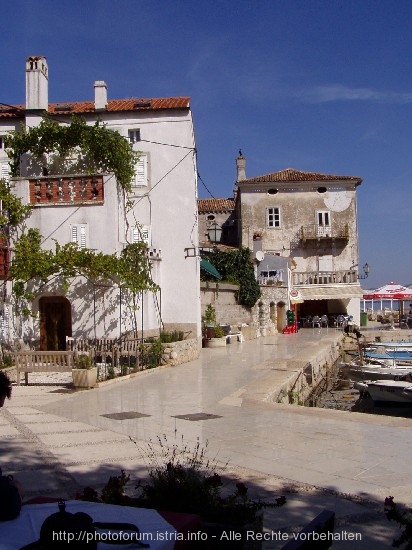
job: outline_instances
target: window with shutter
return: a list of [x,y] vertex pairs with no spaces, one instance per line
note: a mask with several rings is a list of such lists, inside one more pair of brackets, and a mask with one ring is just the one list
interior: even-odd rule
[[148,184],[147,169],[147,155],[141,155],[139,159],[135,165],[135,177],[133,187],[141,187],[149,185]]
[[148,245],[150,245],[151,238],[151,234],[150,227],[148,226],[143,225],[141,226],[135,226],[130,229],[130,239],[131,243],[144,242]]
[[128,136],[131,143],[135,143],[140,141],[141,140],[141,136],[140,129],[132,129],[128,131]]
[[4,308],[1,314],[0,323],[0,332],[3,338],[7,338],[8,337],[9,327],[9,312],[8,307],[4,304]]
[[86,224],[73,224],[70,226],[71,238],[71,242],[77,243],[78,247],[82,249],[87,248],[88,235],[87,226]]
[[9,173],[10,169],[8,161],[0,161],[0,178],[5,180],[7,183],[9,180]]

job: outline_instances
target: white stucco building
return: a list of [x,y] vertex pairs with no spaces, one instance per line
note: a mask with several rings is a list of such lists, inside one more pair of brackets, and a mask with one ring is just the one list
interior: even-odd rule
[[[158,293],[147,292],[140,296],[137,312],[126,293],[115,284],[99,287],[83,278],[74,279],[66,292],[58,280],[48,283],[34,299],[33,310],[38,314],[33,320],[20,318],[15,314],[12,303],[3,305],[2,338],[39,338],[43,350],[52,345],[48,336],[53,322],[57,323],[58,348],[63,349],[65,336],[100,337],[115,337],[132,330],[149,335],[157,334],[160,329],[185,331],[192,338],[201,338],[200,317],[199,257],[187,257],[187,249],[198,249],[197,204],[197,175],[192,114],[188,97],[109,99],[105,81],[94,82],[94,99],[82,102],[68,101],[50,104],[48,100],[49,73],[46,58],[38,56],[26,59],[26,104],[13,106],[0,104],[0,164],[2,177],[8,177],[8,159],[4,149],[5,137],[10,130],[17,130],[23,125],[31,127],[39,124],[45,112],[62,124],[69,123],[72,115],[80,115],[91,125],[99,120],[132,142],[135,150],[140,152],[132,193],[127,196],[119,188],[113,174],[59,174],[49,168],[47,176],[42,175],[42,168],[22,159],[20,177],[10,179],[11,186],[24,203],[31,203],[35,207],[26,225],[40,230],[45,248],[54,249],[54,239],[63,244],[74,240],[81,247],[91,248],[108,254],[119,253],[127,243],[143,239],[147,244],[147,253],[151,261],[152,280],[161,287]],[[131,210],[126,207],[126,200],[134,202]]]

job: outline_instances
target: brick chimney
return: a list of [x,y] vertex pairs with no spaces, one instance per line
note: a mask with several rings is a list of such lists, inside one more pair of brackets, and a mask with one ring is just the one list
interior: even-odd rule
[[44,111],[48,111],[48,65],[44,56],[31,56],[26,59],[26,110]]
[[246,168],[246,159],[242,154],[241,150],[239,150],[239,155],[236,159],[237,173],[237,182],[241,181],[245,179],[246,179],[245,166]]
[[101,111],[106,109],[108,104],[107,97],[107,84],[103,81],[95,81],[94,85],[95,97],[95,111]]

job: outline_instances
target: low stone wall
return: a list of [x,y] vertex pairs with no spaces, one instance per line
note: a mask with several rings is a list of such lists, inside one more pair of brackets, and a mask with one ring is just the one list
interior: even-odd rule
[[338,336],[336,341],[328,342],[320,342],[318,350],[314,354],[310,354],[306,360],[288,360],[286,368],[292,371],[290,377],[286,377],[284,383],[275,390],[271,397],[270,401],[281,403],[303,405],[306,400],[317,386],[322,382],[324,378],[330,375],[331,368],[340,357],[342,336]]
[[216,312],[216,320],[218,324],[232,326],[232,332],[236,332],[242,330],[243,336],[246,340],[256,338],[257,334],[257,327],[253,317],[252,309],[238,304],[236,300],[236,293],[239,287],[235,285],[223,283],[200,282],[202,316],[208,304],[212,304]]
[[[242,327],[242,332],[243,336],[246,340],[268,335],[275,334],[286,325],[286,307],[288,292],[286,286],[261,286],[262,295],[253,308],[249,308],[236,303],[236,294],[239,286],[222,283],[209,283],[201,282],[201,291],[202,313],[204,312],[208,304],[212,304],[216,312],[216,319],[219,324],[226,325],[231,325],[234,329]],[[279,303],[283,305],[282,314],[282,318],[278,320],[277,315],[279,314],[278,307]]]
[[174,366],[191,361],[199,357],[202,342],[195,338],[180,341],[164,344],[163,343],[162,365],[169,365]]

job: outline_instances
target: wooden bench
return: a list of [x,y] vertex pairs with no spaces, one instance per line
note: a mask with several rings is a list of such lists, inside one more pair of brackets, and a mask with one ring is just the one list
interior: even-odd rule
[[74,352],[70,351],[36,351],[28,350],[24,351],[15,352],[14,356],[16,369],[17,381],[17,385],[20,385],[20,374],[25,373],[25,384],[28,385],[28,373],[47,372],[71,372],[73,364]]

